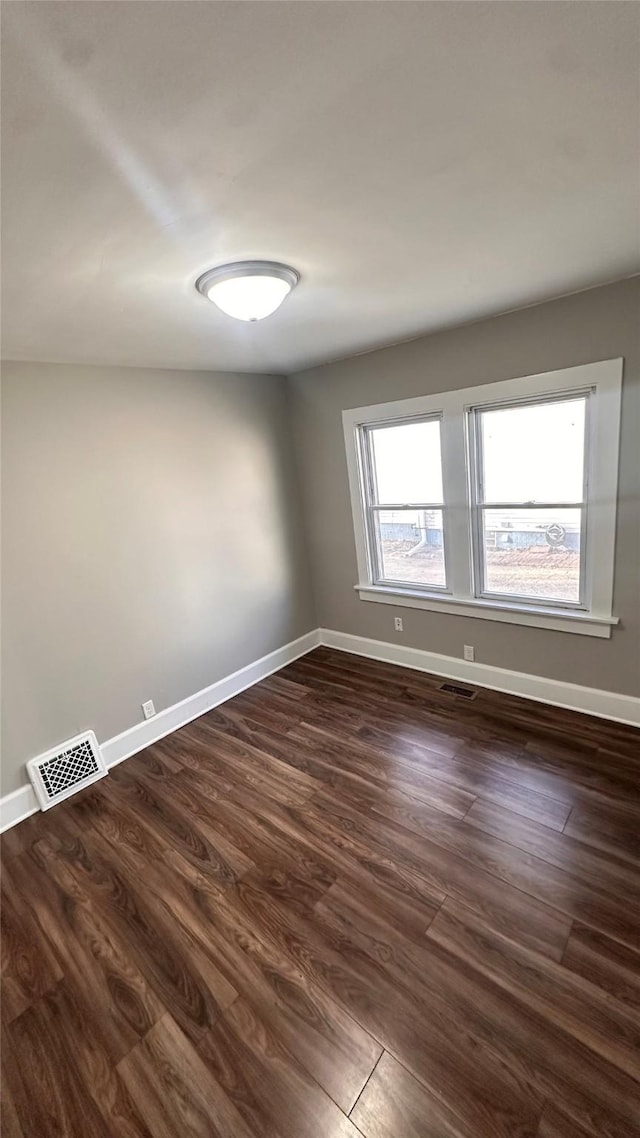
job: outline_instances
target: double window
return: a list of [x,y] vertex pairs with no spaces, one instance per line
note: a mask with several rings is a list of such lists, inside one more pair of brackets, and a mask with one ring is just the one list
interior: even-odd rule
[[610,636],[617,481],[619,417],[622,361],[614,360],[532,377],[344,412],[344,420],[359,569],[358,588],[363,599],[400,603],[596,635]]

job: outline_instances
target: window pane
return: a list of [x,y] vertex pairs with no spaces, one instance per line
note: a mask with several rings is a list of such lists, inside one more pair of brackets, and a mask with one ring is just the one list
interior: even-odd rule
[[488,503],[545,502],[582,502],[583,496],[584,443],[586,396],[578,399],[482,411],[480,415],[483,461],[484,502]]
[[443,538],[443,516],[441,510],[391,510],[373,511],[379,557],[381,579],[417,585],[438,586],[446,586]]
[[439,419],[370,429],[374,489],[378,492],[375,501],[379,504],[428,503],[441,503],[443,499]]
[[483,510],[483,554],[485,561],[485,592],[578,603],[580,599],[580,567],[581,511],[577,509],[534,509],[513,508],[504,510]]

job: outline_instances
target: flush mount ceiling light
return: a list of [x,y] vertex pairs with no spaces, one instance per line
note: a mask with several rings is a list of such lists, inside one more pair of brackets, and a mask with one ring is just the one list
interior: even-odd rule
[[196,283],[197,290],[214,303],[226,314],[236,319],[253,322],[263,319],[273,313],[299,281],[299,275],[296,270],[283,264],[265,261],[248,261],[228,264],[214,268],[203,274]]

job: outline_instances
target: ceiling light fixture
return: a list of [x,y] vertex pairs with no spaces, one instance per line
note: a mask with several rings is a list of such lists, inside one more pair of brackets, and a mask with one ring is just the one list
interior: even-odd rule
[[202,275],[195,284],[198,291],[228,315],[236,319],[253,322],[263,319],[273,313],[299,281],[299,274],[291,267],[274,262],[262,261],[247,261],[223,265],[212,269]]

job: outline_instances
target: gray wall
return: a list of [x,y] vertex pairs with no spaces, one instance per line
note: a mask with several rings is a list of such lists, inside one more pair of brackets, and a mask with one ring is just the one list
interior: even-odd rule
[[[640,595],[639,572],[640,516],[640,278],[619,283],[307,371],[291,377],[292,413],[305,502],[310,554],[319,622],[322,627],[461,657],[464,643],[474,644],[479,662],[626,694],[640,695]],[[620,482],[614,606],[621,623],[608,641],[569,634],[361,601],[354,591],[357,571],[341,416],[343,409],[495,381],[620,356],[625,358]],[[397,611],[404,618],[404,634],[393,633],[393,618]]]
[[301,525],[284,380],[278,377],[6,363],[3,367],[3,730],[2,794],[25,782],[25,760],[90,726],[102,741],[142,720],[141,701],[153,699],[158,711],[316,627]]

